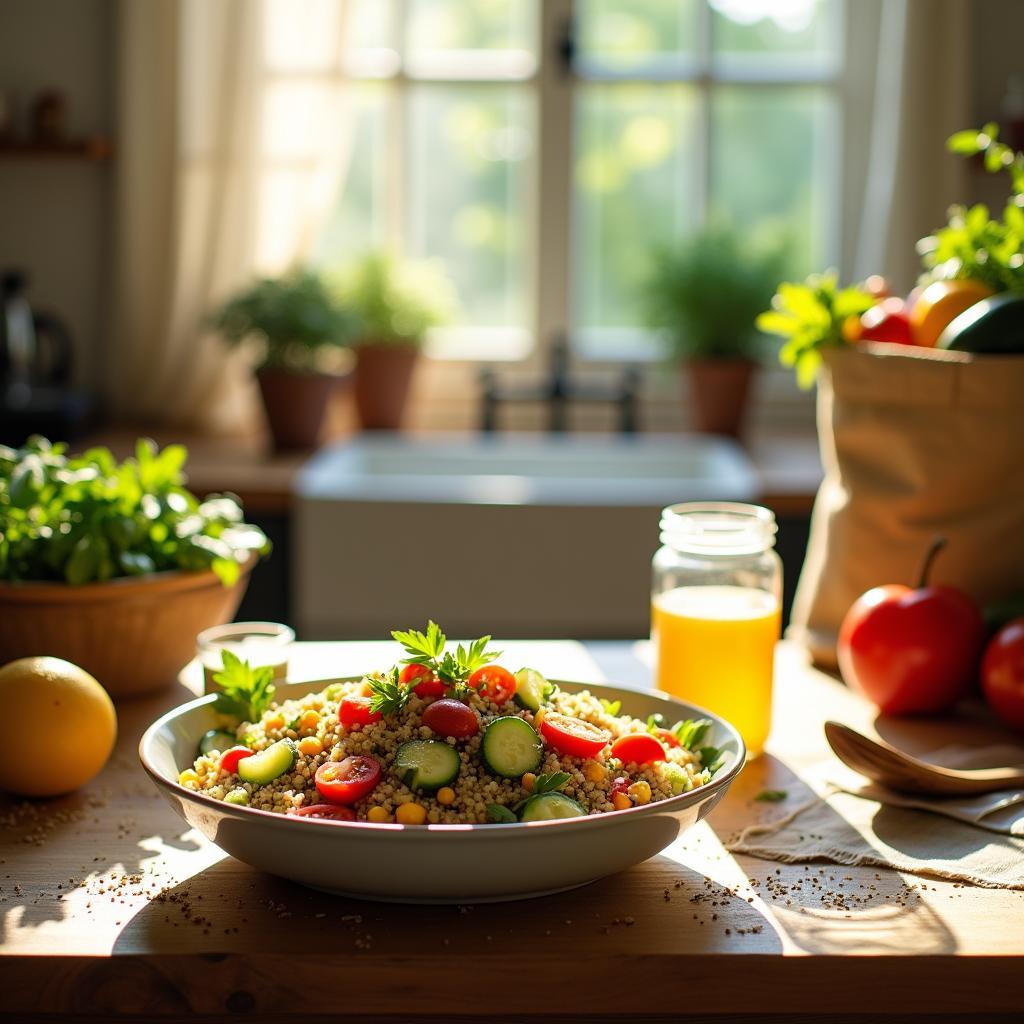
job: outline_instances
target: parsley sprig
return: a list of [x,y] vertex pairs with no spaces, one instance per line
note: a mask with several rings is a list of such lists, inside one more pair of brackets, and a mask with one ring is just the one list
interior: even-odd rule
[[501,652],[486,650],[492,638],[486,635],[466,645],[458,644],[454,651],[446,650],[447,638],[435,622],[429,621],[425,632],[414,630],[392,631],[392,637],[402,645],[406,654],[405,663],[425,666],[433,671],[439,679],[451,689],[455,697],[464,697],[466,693],[466,681],[473,672],[498,658]]
[[404,685],[399,681],[400,671],[396,665],[388,672],[366,677],[364,681],[370,686],[371,694],[370,710],[374,713],[379,713],[388,716],[399,713],[403,710],[414,692],[415,680],[409,685]]
[[669,728],[665,726],[665,720],[661,714],[656,713],[649,716],[647,720],[648,731],[655,732],[659,729],[665,729],[672,734],[683,748],[693,750],[695,746],[705,735],[712,724],[708,718],[690,719],[677,722]]
[[270,704],[276,691],[273,681],[274,671],[272,666],[260,666],[255,668],[226,648],[222,654],[222,669],[213,675],[213,679],[222,688],[215,700],[214,708],[219,712],[235,716],[244,721],[256,722]]

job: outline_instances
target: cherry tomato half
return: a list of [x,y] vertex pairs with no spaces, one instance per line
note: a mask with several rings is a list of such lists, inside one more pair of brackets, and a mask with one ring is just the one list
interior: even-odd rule
[[242,759],[253,755],[255,752],[244,746],[235,746],[224,752],[219,761],[219,766],[221,770],[231,773],[237,772],[238,763]]
[[666,752],[664,747],[655,736],[647,733],[636,733],[622,736],[613,743],[611,750],[612,756],[617,758],[624,763],[643,764],[666,760]]
[[516,690],[516,683],[514,675],[506,669],[497,665],[489,665],[478,669],[469,676],[467,682],[470,687],[479,690],[482,695],[496,704],[500,705],[511,699]]
[[371,711],[371,698],[367,696],[345,696],[339,706],[339,720],[343,726],[349,727],[356,725],[367,725],[379,721],[382,717],[381,713]]
[[427,666],[415,664],[408,664],[401,670],[399,681],[403,684],[408,685],[419,679],[413,688],[416,695],[422,698],[431,697],[440,697],[445,693],[446,687]]
[[299,807],[294,814],[299,816],[325,820],[342,821],[355,821],[355,814],[349,807],[325,803]]
[[445,698],[434,702],[423,711],[422,722],[442,737],[465,738],[475,735],[479,730],[479,722],[475,713],[465,704],[455,699]]
[[547,712],[541,721],[540,732],[549,745],[561,753],[581,757],[592,757],[598,754],[609,741],[609,734],[593,724],[555,712]]
[[315,776],[315,782],[319,795],[326,801],[333,804],[353,804],[374,789],[381,777],[380,763],[373,756],[354,755],[337,762],[326,762],[317,769]]
[[670,730],[662,728],[655,728],[652,734],[664,745],[670,748],[676,747],[677,748],[681,746],[679,740]]

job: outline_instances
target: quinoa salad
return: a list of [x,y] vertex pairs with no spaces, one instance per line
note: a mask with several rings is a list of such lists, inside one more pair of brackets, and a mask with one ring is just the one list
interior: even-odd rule
[[253,668],[226,651],[215,705],[224,725],[205,734],[193,765],[180,773],[179,784],[217,800],[282,814],[322,819],[410,825],[508,823],[578,817],[622,810],[672,797],[707,783],[721,764],[720,751],[702,743],[711,724],[706,718],[670,723],[655,715],[645,721],[621,714],[619,702],[608,702],[587,692],[565,693],[532,667],[513,672],[497,663],[500,653],[489,650],[490,636],[449,650],[444,635],[432,621],[425,631],[396,631],[392,635],[403,647],[403,658],[392,667],[300,697],[275,701],[271,669]]

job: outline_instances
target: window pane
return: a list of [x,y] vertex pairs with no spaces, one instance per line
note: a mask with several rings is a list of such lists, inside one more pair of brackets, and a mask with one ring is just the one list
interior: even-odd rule
[[529,185],[534,133],[530,94],[524,87],[488,85],[417,85],[410,89],[411,140],[408,175],[409,203],[409,246],[411,255],[442,259],[455,285],[461,307],[461,323],[472,325],[526,327],[531,306],[526,278],[527,255],[532,250],[532,206]]
[[314,256],[315,262],[328,263],[360,257],[370,249],[381,247],[386,243],[388,232],[387,190],[389,185],[389,168],[394,165],[387,158],[388,115],[392,105],[389,87],[379,84],[364,84],[350,89],[353,126],[342,192],[318,242]]
[[535,70],[537,43],[537,0],[410,0],[406,32],[407,71],[414,77],[475,78],[528,77]]
[[[573,243],[574,323],[577,328],[632,328],[641,323],[636,295],[656,245],[679,235],[699,219],[696,203],[698,96],[690,86],[615,84],[581,86],[577,99],[574,167],[575,215]],[[593,334],[582,340],[590,352],[599,342]]]
[[709,0],[712,11],[712,33],[715,67],[722,71],[740,71],[744,68],[772,68],[785,72],[814,69],[829,70],[838,60],[838,3],[833,0]]
[[577,0],[576,8],[577,36],[577,62],[583,72],[622,72],[686,66],[692,62],[697,36],[697,0]]
[[837,130],[833,97],[824,89],[807,87],[771,88],[723,87],[715,91],[712,101],[712,153],[711,207],[713,215],[723,216],[746,233],[766,232],[785,235],[790,241],[792,272],[801,275],[827,264],[831,254],[825,250],[825,239],[831,236],[829,214],[834,206],[831,187]]

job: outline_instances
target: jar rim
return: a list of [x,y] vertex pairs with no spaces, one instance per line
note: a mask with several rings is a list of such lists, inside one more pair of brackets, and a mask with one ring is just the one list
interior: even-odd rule
[[775,515],[771,510],[756,504],[706,501],[677,503],[663,508],[660,524],[662,543],[681,551],[728,556],[760,553],[774,547],[777,530]]

